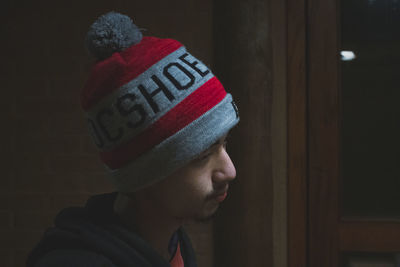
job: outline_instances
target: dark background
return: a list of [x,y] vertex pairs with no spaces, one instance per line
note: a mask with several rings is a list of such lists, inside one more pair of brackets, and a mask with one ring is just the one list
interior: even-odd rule
[[1,135],[0,222],[0,266],[11,267],[24,266],[25,258],[60,209],[67,206],[84,204],[88,196],[112,190],[86,128],[79,102],[79,94],[87,77],[92,61],[85,50],[83,42],[88,27],[98,16],[112,10],[131,16],[139,27],[146,29],[145,35],[174,38],[182,42],[192,54],[211,67],[234,98],[241,116],[240,126],[233,131],[228,148],[239,174],[213,223],[186,225],[198,256],[199,267],[214,266],[286,266],[286,211],[286,3],[279,0],[248,0],[244,1],[210,0],[98,1],[44,1],[5,1],[1,7],[0,26],[2,59],[1,70],[2,86],[0,102]]
[[[174,38],[186,45],[189,51],[208,65],[212,65],[212,1],[196,1],[8,1],[1,9],[1,48],[3,61],[1,65],[2,89],[0,108],[1,128],[2,174],[0,182],[0,266],[23,266],[27,253],[39,239],[44,229],[52,223],[53,218],[60,209],[66,206],[84,204],[89,195],[113,190],[108,181],[86,127],[79,101],[79,94],[87,77],[92,62],[84,47],[84,38],[89,26],[98,16],[112,10],[118,11],[131,16],[140,28],[146,28],[145,35]],[[198,226],[192,226],[191,230],[194,234],[195,246],[199,256],[200,266],[210,266],[212,257],[211,224]]]

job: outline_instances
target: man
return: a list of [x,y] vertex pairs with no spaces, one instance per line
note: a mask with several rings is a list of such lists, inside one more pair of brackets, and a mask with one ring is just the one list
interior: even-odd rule
[[229,184],[236,176],[235,168],[225,149],[227,134],[239,121],[239,115],[231,96],[206,66],[186,51],[185,47],[176,40],[142,36],[140,31],[127,16],[112,11],[102,16],[91,26],[86,39],[88,48],[98,59],[82,92],[82,107],[86,114],[89,129],[100,152],[100,156],[118,192],[91,197],[85,207],[64,208],[55,219],[55,226],[46,231],[42,240],[29,256],[27,263],[28,267],[67,266],[162,266],[196,267],[195,256],[188,237],[181,226],[187,220],[205,221],[211,218],[227,194]]

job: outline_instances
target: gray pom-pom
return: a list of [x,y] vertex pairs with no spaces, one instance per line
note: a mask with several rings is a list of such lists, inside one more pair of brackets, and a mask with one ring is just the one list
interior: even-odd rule
[[132,21],[128,16],[118,13],[112,11],[99,17],[91,26],[86,36],[86,46],[89,51],[100,60],[110,57],[113,53],[121,51],[135,44],[139,43],[142,39],[142,34],[140,30]]

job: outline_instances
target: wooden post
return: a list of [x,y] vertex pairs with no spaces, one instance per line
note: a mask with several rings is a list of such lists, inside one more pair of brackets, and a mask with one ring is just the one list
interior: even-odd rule
[[[228,151],[237,169],[237,179],[232,183],[228,198],[221,206],[214,223],[215,253],[215,266],[274,266],[274,216],[274,200],[278,199],[274,191],[274,181],[286,183],[286,130],[285,126],[286,114],[286,72],[285,23],[273,23],[283,19],[273,12],[285,13],[285,2],[272,0],[215,0],[214,5],[214,71],[220,79],[228,92],[232,93],[239,110],[241,120],[237,128],[233,130]],[[276,218],[282,214],[286,214],[285,201],[281,213],[277,213]],[[284,122],[283,127],[279,128],[280,122]],[[282,223],[285,225],[285,216]]]

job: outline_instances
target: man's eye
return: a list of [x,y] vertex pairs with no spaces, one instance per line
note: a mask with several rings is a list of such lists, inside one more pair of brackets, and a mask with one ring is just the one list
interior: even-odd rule
[[[199,161],[203,161],[210,157],[215,151],[215,147],[214,149],[204,152],[204,154],[199,156],[197,159]],[[222,144],[222,146],[226,151],[227,144],[227,140],[224,140]]]
[[207,159],[207,158],[213,153],[209,152],[205,154],[200,156],[198,159],[200,161]]
[[227,140],[224,140],[223,145],[224,149],[228,148],[227,147]]

